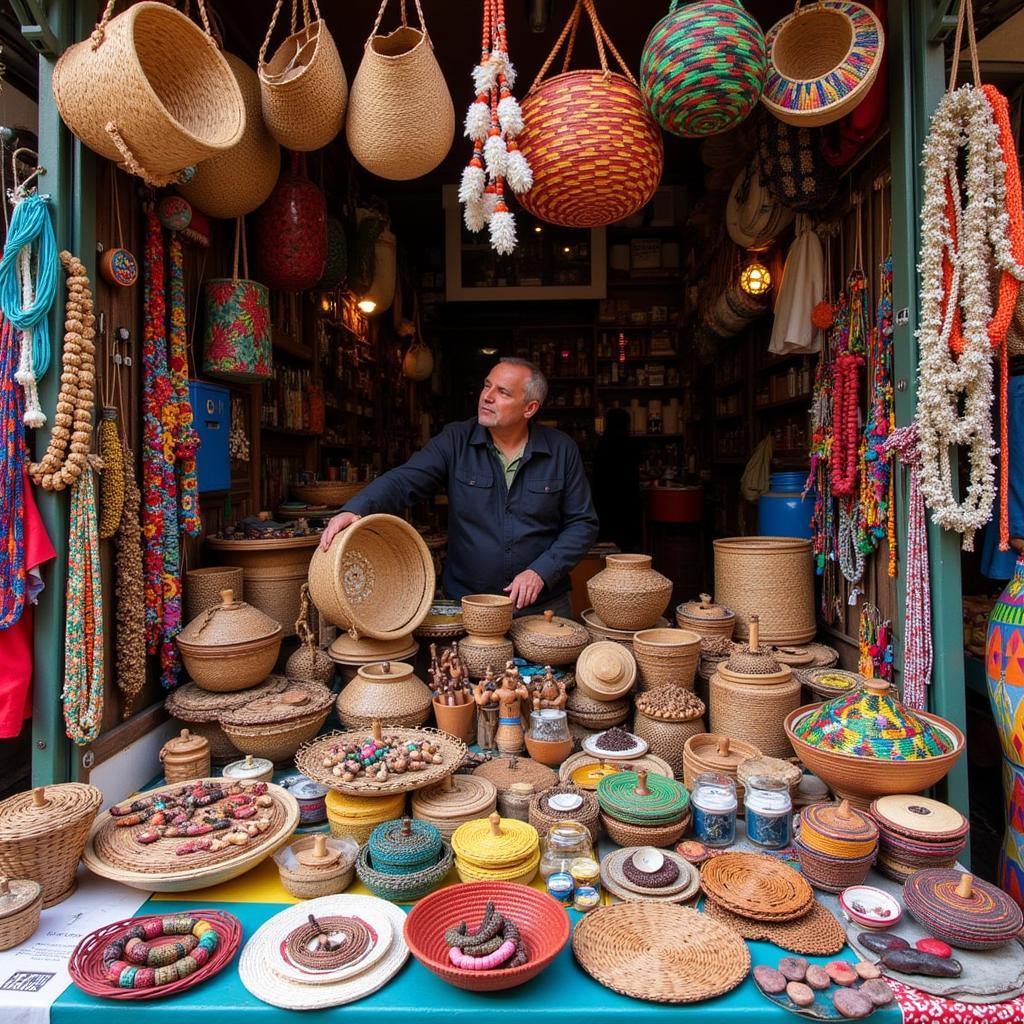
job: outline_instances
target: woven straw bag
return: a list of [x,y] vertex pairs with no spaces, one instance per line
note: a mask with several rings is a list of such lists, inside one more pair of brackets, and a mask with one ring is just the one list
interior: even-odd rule
[[312,0],[312,21],[309,0],[303,0],[303,28],[298,28],[298,0],[292,0],[290,34],[267,62],[266,53],[284,1],[278,0],[259,54],[258,67],[263,118],[270,133],[281,145],[295,151],[308,152],[328,145],[339,133],[343,124],[348,96],[348,83],[335,42],[320,14],[317,0]]
[[838,120],[858,105],[870,89],[880,69],[885,44],[883,28],[878,18],[868,7],[850,0],[821,0],[802,8],[800,0],[795,0],[793,12],[778,22],[766,35],[769,61],[761,102],[779,120],[801,127],[820,127]]
[[236,145],[245,127],[245,106],[235,77],[212,37],[203,0],[198,5],[206,31],[201,30],[183,14],[163,3],[146,0],[112,18],[116,0],[109,0],[92,36],[67,48],[58,61],[51,77],[54,96],[62,120],[85,145],[156,187],[176,182],[182,170]]
[[353,82],[346,136],[353,155],[362,166],[377,176],[391,180],[409,180],[426,174],[438,166],[448,153],[454,139],[455,117],[453,102],[441,69],[435,57],[419,0],[414,0],[421,28],[416,29],[408,25],[405,0],[400,0],[401,26],[386,36],[377,34],[389,0],[382,0],[372,31],[365,45],[362,61]]
[[267,130],[261,111],[259,80],[255,72],[239,57],[225,52],[224,56],[239,86],[245,109],[245,129],[238,143],[226,152],[202,161],[190,183],[179,185],[178,190],[193,206],[212,217],[229,219],[244,215],[256,209],[268,198],[278,179],[281,159],[280,147]]
[[[571,227],[598,227],[633,215],[653,197],[665,167],[661,131],[646,109],[638,85],[598,19],[593,0],[577,0],[572,15],[522,103],[524,129],[516,140],[533,171],[534,185],[519,201],[531,215],[553,224]],[[599,70],[568,71],[583,11],[590,19],[601,65]],[[544,78],[567,39],[561,74]],[[617,60],[623,74],[610,71],[606,50]]]

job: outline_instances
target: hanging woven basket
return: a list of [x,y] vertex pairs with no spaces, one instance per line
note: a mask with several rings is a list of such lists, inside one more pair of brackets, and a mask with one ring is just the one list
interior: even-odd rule
[[454,139],[455,119],[453,102],[426,28],[420,1],[416,0],[420,29],[409,26],[406,20],[405,1],[401,0],[401,26],[386,36],[377,34],[389,0],[382,0],[371,34],[365,45],[362,61],[353,82],[346,136],[353,156],[368,171],[388,180],[410,180],[428,173],[438,166],[448,153]]
[[180,172],[212,155],[226,151],[239,141],[245,127],[245,106],[235,77],[210,35],[203,1],[198,4],[207,29],[206,33],[171,6],[150,0],[132,5],[124,13],[112,18],[116,0],[110,0],[92,36],[67,48],[54,67],[52,82],[54,97],[62,120],[85,145],[156,187],[177,181]]
[[[600,227],[632,215],[653,197],[665,167],[661,131],[648,113],[635,80],[598,19],[593,0],[577,0],[572,15],[522,103],[524,129],[516,139],[533,172],[534,186],[519,198],[522,206],[540,220],[566,227]],[[599,56],[601,69],[568,71],[582,12],[590,18]],[[563,73],[544,79],[566,39]],[[610,52],[621,68],[621,74],[610,71],[606,50]]]
[[885,44],[883,27],[875,14],[867,7],[849,0],[819,0],[804,7],[796,0],[793,12],[778,22],[767,35],[769,63],[761,101],[773,115],[786,123],[802,127],[820,127],[840,119],[858,105],[868,92],[879,71]]
[[303,0],[303,27],[298,27],[298,2],[292,0],[291,33],[269,60],[264,60],[284,0],[278,0],[259,55],[259,79],[263,118],[271,135],[283,146],[295,151],[308,152],[327,146],[341,131],[348,97],[348,83],[335,42],[320,14],[317,0],[311,0],[314,20],[310,20],[310,4]]
[[193,205],[211,217],[230,219],[250,213],[257,208],[268,198],[278,179],[281,158],[280,147],[267,130],[261,111],[259,82],[256,73],[239,57],[225,52],[224,56],[239,87],[245,107],[245,129],[238,143],[226,152],[209,158],[201,163],[191,181],[178,187],[178,191]]
[[648,109],[664,130],[685,138],[701,138],[730,130],[746,118],[756,106],[760,98],[766,70],[766,47],[764,35],[756,19],[736,0],[707,0],[681,7],[678,0],[671,0],[669,11],[650,31],[641,57],[640,86]]

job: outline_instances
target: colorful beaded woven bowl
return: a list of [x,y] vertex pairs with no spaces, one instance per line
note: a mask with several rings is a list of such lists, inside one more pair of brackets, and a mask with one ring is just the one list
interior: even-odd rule
[[[189,911],[182,915],[155,915],[136,917],[113,922],[84,936],[75,947],[68,962],[69,975],[76,986],[86,993],[102,998],[121,1000],[137,1000],[159,998],[183,991],[203,982],[229,964],[240,946],[242,938],[242,924],[232,915],[221,910],[203,909]],[[138,926],[155,928],[172,916],[193,918],[207,923],[217,932],[218,940],[216,948],[204,963],[187,976],[169,984],[143,988],[120,988],[107,979],[108,971],[104,964],[104,954],[109,943],[122,938],[127,931]],[[177,937],[169,936],[169,943]]]
[[929,933],[959,948],[983,950],[1003,945],[1015,938],[1024,926],[1024,915],[1018,905],[1001,889],[954,869],[932,869],[919,870],[907,879],[902,889],[903,902],[907,910]]
[[689,811],[689,794],[685,786],[672,779],[643,771],[639,772],[624,771],[601,778],[597,788],[597,798],[603,812],[610,817],[629,824],[654,826],[671,824],[680,820]]
[[[446,887],[419,901],[406,918],[404,938],[414,957],[429,971],[450,984],[471,991],[497,991],[515,987],[539,975],[557,956],[569,940],[570,925],[566,910],[551,897],[527,886],[503,882],[477,882]],[[528,951],[528,960],[521,967],[489,970],[468,970],[455,967],[449,959],[449,947],[445,939],[445,930],[465,921],[471,930],[479,926],[488,902],[492,902],[497,910],[515,923]]]

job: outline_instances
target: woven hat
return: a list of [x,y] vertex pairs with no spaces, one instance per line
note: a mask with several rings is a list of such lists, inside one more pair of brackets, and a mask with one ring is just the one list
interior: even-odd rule
[[578,658],[576,668],[578,688],[587,696],[596,701],[612,701],[619,700],[629,693],[636,679],[637,669],[634,656],[620,644],[610,641],[603,641],[589,645]]

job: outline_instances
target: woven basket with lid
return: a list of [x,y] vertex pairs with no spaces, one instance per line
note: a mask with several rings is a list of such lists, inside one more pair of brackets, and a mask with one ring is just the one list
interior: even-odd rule
[[610,775],[600,781],[597,790],[597,799],[602,811],[608,816],[624,823],[645,826],[662,826],[676,823],[688,814],[690,805],[687,789],[675,780],[641,769],[637,772],[625,771]]
[[454,862],[454,857],[449,841],[441,840],[439,857],[434,864],[401,874],[390,874],[378,871],[370,864],[370,845],[363,846],[356,865],[356,872],[361,882],[377,897],[397,903],[410,903],[420,899],[441,885],[450,872]]
[[209,776],[211,763],[209,741],[201,735],[192,735],[188,729],[182,729],[177,737],[173,737],[160,749],[159,758],[164,768],[164,778],[166,783],[183,782]]
[[685,629],[670,629],[660,628],[639,631],[634,635],[633,650],[637,665],[640,689],[644,690],[665,686],[692,688],[700,655],[700,636],[696,632]]
[[392,515],[374,514],[362,518],[335,537],[328,551],[315,550],[309,568],[310,593],[317,608],[327,621],[360,636],[383,640],[394,640],[412,633],[429,611],[435,588],[435,574],[432,556],[421,536],[404,520]]
[[436,864],[442,851],[442,836],[434,824],[405,817],[399,820],[392,820],[376,826],[367,842],[370,866],[379,873],[390,875],[403,875],[426,869]]
[[587,593],[593,608],[604,624],[612,629],[636,631],[651,628],[664,612],[671,596],[672,581],[653,569],[651,556],[639,554],[615,554],[607,556],[605,568],[587,581]]
[[621,700],[628,695],[636,679],[637,667],[633,654],[622,646],[610,641],[602,641],[588,646],[578,658],[576,667],[577,689],[592,700],[608,702]]
[[235,600],[232,590],[223,590],[221,594],[221,603],[208,609],[185,626],[175,639],[186,669],[196,684],[204,689],[219,692],[242,690],[262,682],[272,671],[278,657],[283,635],[281,624],[245,602]]
[[0,951],[7,950],[21,944],[33,935],[38,928],[43,905],[43,890],[39,882],[27,879],[12,879],[2,876],[0,880]]
[[453,835],[451,842],[456,859],[456,867],[463,881],[487,880],[500,881],[530,881],[535,874],[540,860],[539,836],[536,829],[526,822],[502,818],[496,812],[487,818],[469,822],[459,827]]
[[274,854],[282,884],[290,894],[300,899],[309,899],[343,892],[351,883],[359,850],[358,846],[353,840],[332,838],[322,832],[312,836],[303,837]]
[[416,727],[424,724],[430,716],[431,696],[429,688],[415,675],[413,666],[407,663],[386,661],[360,667],[355,678],[339,694],[336,705],[339,718],[347,730],[369,728],[376,719],[385,727]]
[[[528,814],[529,823],[535,827],[539,834],[545,834],[549,828],[567,819],[575,821],[587,828],[594,843],[598,840],[599,805],[596,796],[570,783],[560,783],[540,793],[536,793],[531,801]],[[560,806],[557,805],[559,799],[567,801]],[[553,797],[557,803],[551,803]]]
[[867,856],[874,853],[878,846],[879,829],[869,814],[852,807],[846,799],[835,803],[817,803],[804,808],[800,814],[800,839],[810,849],[829,856],[852,859]]
[[683,602],[676,607],[676,621],[680,628],[690,630],[702,637],[715,636],[722,636],[728,639],[732,637],[735,624],[735,614],[728,608],[715,602],[710,595],[701,593],[699,600]]
[[509,790],[514,783],[530,783],[536,791],[549,788],[557,782],[557,773],[549,767],[529,758],[512,756],[508,758],[494,758],[484,762],[474,769],[473,776],[487,779],[493,783],[499,794]]
[[103,799],[101,791],[94,786],[78,783],[65,783],[19,793],[0,803],[0,872],[10,878],[35,880],[43,886],[43,907],[53,906],[70,896],[76,888],[76,871],[87,841],[89,832]]
[[417,819],[430,822],[438,829],[444,839],[449,840],[457,828],[466,822],[486,817],[496,809],[497,789],[493,782],[483,776],[455,774],[447,777],[441,783],[414,793],[412,799],[412,812]]
[[361,846],[367,842],[371,833],[377,825],[401,816],[405,808],[405,793],[400,793],[385,797],[351,796],[332,790],[326,796],[325,803],[331,835],[339,837],[351,837]]
[[271,678],[284,684],[255,697],[251,700],[222,714],[220,723],[229,739],[241,750],[277,762],[292,758],[300,745],[317,734],[329,715],[335,697],[329,688],[313,681],[276,676]]
[[[683,756],[685,785],[692,790],[697,776],[705,772],[715,772],[737,778],[739,764],[748,758],[762,756],[762,751],[752,744],[742,741],[737,741],[726,735],[708,733],[688,738],[685,742]],[[744,787],[737,783],[737,798],[741,807],[744,796]]]
[[591,640],[585,627],[571,619],[556,616],[549,610],[541,616],[527,616],[514,620],[509,631],[518,655],[530,661],[544,665],[559,666],[573,664]]
[[683,777],[683,749],[687,738],[706,732],[703,715],[706,709],[704,703],[690,690],[680,687],[663,687],[637,695],[635,703],[636,710],[633,727],[634,734],[648,742],[650,752],[661,757],[670,764],[676,777]]

